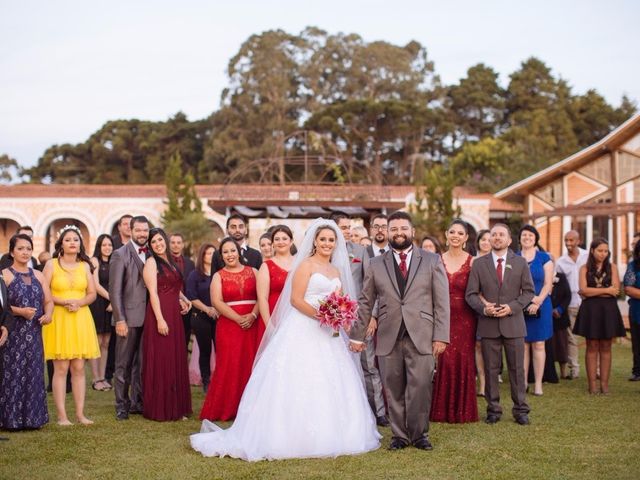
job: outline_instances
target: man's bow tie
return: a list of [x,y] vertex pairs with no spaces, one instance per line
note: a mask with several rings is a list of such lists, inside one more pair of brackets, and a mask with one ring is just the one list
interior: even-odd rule
[[138,250],[138,254],[143,253],[148,253],[148,247],[144,246],[146,247],[139,247]]

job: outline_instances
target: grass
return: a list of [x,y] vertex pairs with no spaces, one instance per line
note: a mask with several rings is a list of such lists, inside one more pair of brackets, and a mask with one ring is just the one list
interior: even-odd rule
[[[49,397],[52,423],[39,431],[2,433],[11,440],[0,443],[0,478],[5,479],[208,479],[309,479],[359,478],[374,479],[472,479],[539,479],[630,479],[639,477],[640,456],[640,382],[628,382],[631,362],[631,348],[628,342],[614,346],[611,395],[590,397],[586,392],[586,378],[545,386],[544,397],[528,397],[532,410],[530,427],[520,427],[512,421],[509,414],[511,406],[507,384],[503,384],[501,393],[505,414],[502,421],[492,427],[481,423],[462,425],[432,424],[430,436],[436,448],[430,453],[411,448],[398,452],[389,452],[390,429],[381,429],[384,436],[382,448],[369,454],[331,459],[295,460],[249,463],[233,459],[203,458],[189,447],[189,434],[200,430],[197,415],[186,421],[167,423],[150,422],[136,415],[126,422],[115,422],[113,406],[113,392],[87,392],[87,414],[97,423],[89,427],[76,426],[64,428],[55,425],[53,406]],[[199,388],[192,389],[195,412],[199,411],[203,396]],[[68,395],[69,415],[73,418],[71,399]],[[480,410],[484,417],[485,403],[480,398]]]

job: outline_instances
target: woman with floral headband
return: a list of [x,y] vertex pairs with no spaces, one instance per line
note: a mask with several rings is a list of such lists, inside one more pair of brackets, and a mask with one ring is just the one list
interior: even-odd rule
[[86,386],[85,373],[85,360],[101,357],[94,323],[88,306],[96,299],[96,290],[93,279],[93,266],[86,253],[79,227],[67,225],[60,231],[53,255],[53,259],[46,263],[43,273],[50,286],[54,303],[54,308],[51,323],[43,327],[43,340],[46,359],[52,359],[54,363],[53,393],[59,425],[65,426],[72,424],[67,417],[65,405],[67,371],[71,371],[72,390],[75,406],[76,416],[79,422],[85,425],[94,423],[84,415],[84,406]]

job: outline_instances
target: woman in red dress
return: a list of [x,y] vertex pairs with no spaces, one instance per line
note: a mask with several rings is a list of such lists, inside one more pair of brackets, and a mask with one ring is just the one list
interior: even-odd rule
[[430,414],[430,420],[435,422],[462,423],[478,421],[475,379],[475,362],[476,316],[465,301],[465,293],[472,263],[472,256],[465,252],[463,248],[468,238],[467,225],[462,220],[456,219],[451,224],[446,233],[447,243],[450,249],[442,255],[449,283],[450,307],[450,343],[443,354],[438,356]]
[[167,421],[180,420],[192,413],[191,396],[188,371],[187,351],[184,341],[184,327],[181,315],[191,309],[191,304],[182,292],[183,281],[181,274],[167,254],[168,238],[162,229],[154,228],[149,231],[149,243],[151,255],[146,261],[143,273],[143,278],[149,294],[144,324],[143,339],[142,385],[143,389],[143,416],[148,419],[159,421]]
[[260,268],[257,279],[257,292],[260,315],[265,325],[269,323],[270,316],[274,309],[279,298],[288,274],[293,262],[293,256],[291,253],[291,247],[293,240],[292,232],[286,225],[277,225],[271,232],[270,237],[274,253],[273,257],[265,261]]
[[227,421],[235,418],[240,400],[251,373],[254,360],[265,328],[263,322],[258,319],[258,309],[256,291],[256,270],[241,263],[240,248],[234,239],[227,237],[220,244],[219,250],[225,266],[214,274],[211,285],[211,296],[213,305],[219,313],[216,329],[216,364],[200,415],[200,419]]

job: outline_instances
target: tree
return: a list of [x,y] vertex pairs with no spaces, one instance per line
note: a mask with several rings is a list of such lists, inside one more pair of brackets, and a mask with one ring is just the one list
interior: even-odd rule
[[31,175],[31,182],[48,181],[59,183],[124,184],[162,183],[169,158],[178,151],[185,152],[182,157],[188,169],[197,170],[203,155],[204,144],[209,134],[209,122],[202,120],[191,122],[179,111],[175,116],[164,122],[141,121],[137,119],[109,121],[84,142],[76,145],[65,144],[48,148],[35,166],[25,170],[25,174]]
[[448,109],[451,113],[451,119],[454,137],[453,142],[455,148],[459,148],[463,143],[470,141],[478,141],[486,137],[494,137],[500,134],[504,128],[506,93],[498,83],[498,74],[491,68],[481,63],[468,69],[466,77],[461,79],[459,84],[449,87],[447,95]]
[[183,163],[180,153],[176,153],[169,161],[166,173],[165,182],[167,195],[166,208],[161,217],[163,225],[168,234],[179,232],[185,237],[186,253],[194,252],[201,243],[212,240],[213,231],[202,210],[202,204],[195,190],[195,180],[191,173],[182,174]]
[[510,81],[507,91],[507,121],[508,129],[501,138],[511,146],[521,156],[522,162],[510,171],[515,173],[509,181],[518,180],[544,168],[578,150],[578,140],[574,132],[571,117],[570,88],[563,79],[554,79],[549,68],[541,61],[535,58],[530,58],[522,64],[521,68],[510,76]]
[[454,188],[458,182],[454,172],[446,166],[441,164],[435,164],[425,170],[422,180],[417,183],[415,202],[409,209],[416,232],[416,237],[420,238],[426,235],[430,235],[440,239],[444,244],[444,233],[453,219],[460,216],[460,206],[454,206]]
[[486,137],[478,142],[467,142],[457,155],[450,160],[450,168],[457,181],[458,185],[463,184],[482,192],[493,192],[509,184],[513,176],[511,172],[514,166],[521,163],[517,153],[509,145],[499,138]]
[[18,169],[18,164],[16,160],[7,154],[2,154],[0,157],[0,183],[10,183],[14,180],[14,176],[17,175]]

